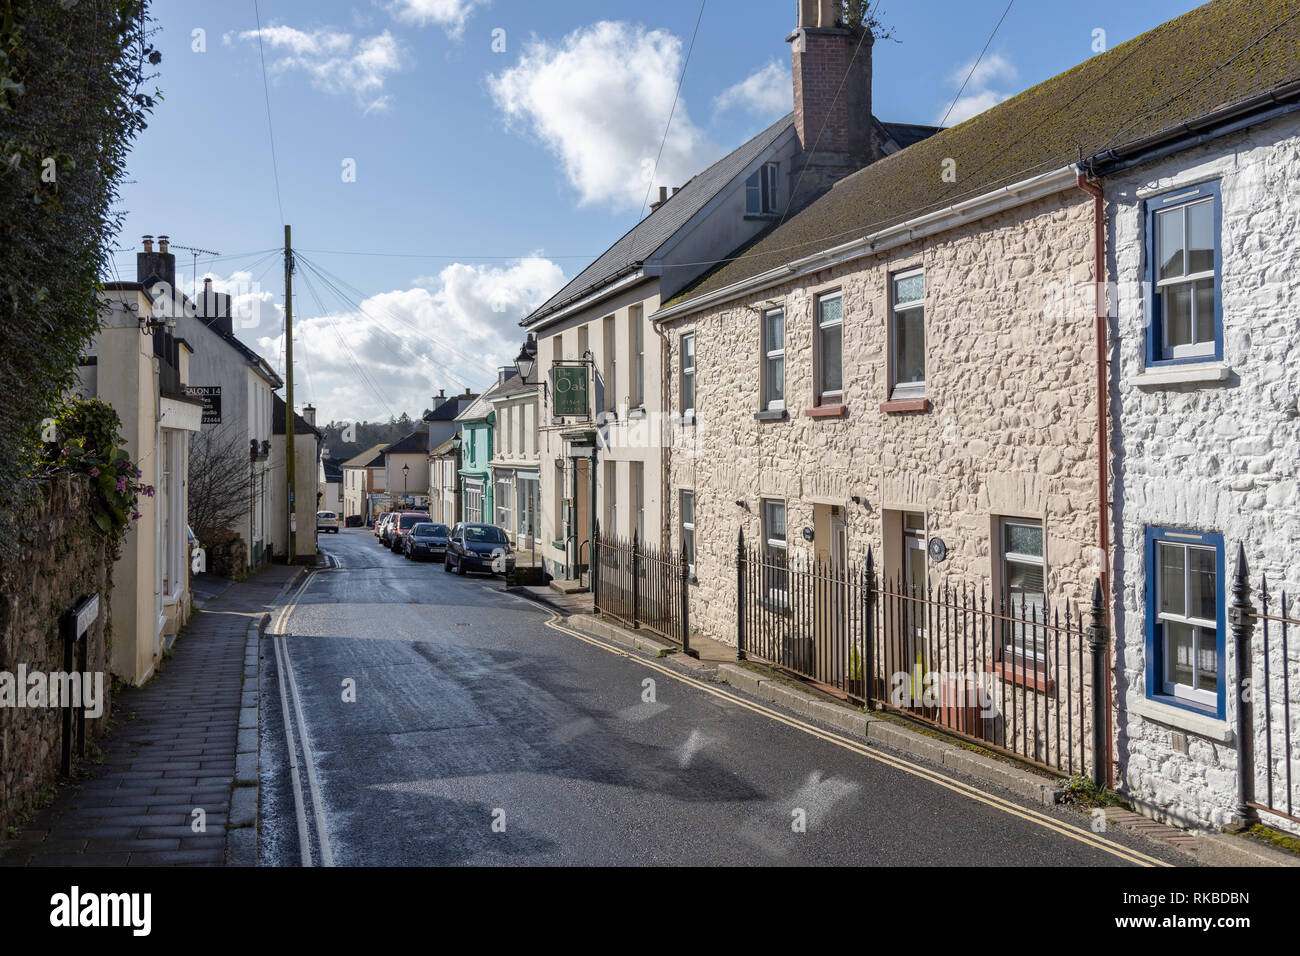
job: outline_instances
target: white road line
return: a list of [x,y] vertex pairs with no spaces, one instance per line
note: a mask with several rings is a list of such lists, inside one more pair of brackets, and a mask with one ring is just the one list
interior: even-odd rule
[[[315,765],[315,759],[309,741],[298,690],[287,643],[284,639],[287,629],[288,618],[286,615],[286,627],[278,637],[281,642],[292,702],[303,750],[319,846],[323,865],[329,867],[334,866],[332,849],[324,817],[322,796]],[[290,614],[315,578],[314,571],[308,577],[295,597],[290,610]]]

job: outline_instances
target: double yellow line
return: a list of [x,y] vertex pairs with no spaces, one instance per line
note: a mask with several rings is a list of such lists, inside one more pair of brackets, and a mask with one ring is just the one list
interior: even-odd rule
[[1066,823],[1046,814],[1026,808],[920,765],[867,746],[854,740],[745,699],[711,684],[681,673],[657,661],[629,653],[564,625],[560,616],[552,612],[546,626],[594,646],[636,662],[652,670],[718,698],[859,755],[928,781],[955,793],[1135,865],[1145,867],[1170,867],[1169,863],[1107,839],[1086,829]]

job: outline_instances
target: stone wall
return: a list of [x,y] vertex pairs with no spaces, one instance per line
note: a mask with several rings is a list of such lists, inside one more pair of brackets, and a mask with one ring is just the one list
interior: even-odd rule
[[[79,479],[63,477],[38,487],[35,499],[16,524],[19,530],[15,551],[0,560],[0,671],[16,678],[20,667],[47,674],[63,670],[63,648],[59,633],[59,615],[86,594],[100,593],[101,615],[87,634],[89,671],[103,674],[104,709],[99,719],[87,719],[87,740],[102,736],[108,721],[111,685],[107,664],[110,576],[113,561],[107,538],[91,523],[88,487]],[[0,706],[0,839],[4,839],[10,826],[31,810],[41,789],[57,779],[61,757],[62,717],[61,709]]]
[[[692,585],[692,619],[709,637],[735,642],[735,556],[738,531],[757,544],[763,498],[786,499],[790,558],[796,562],[805,547],[799,530],[813,526],[814,504],[837,504],[846,512],[848,558],[860,561],[872,545],[879,569],[896,574],[901,551],[886,532],[886,513],[922,511],[929,535],[945,539],[949,558],[930,568],[936,583],[995,584],[997,518],[1031,517],[1045,522],[1048,598],[1086,602],[1097,571],[1097,472],[1094,320],[1091,299],[1064,316],[1051,309],[1052,290],[1092,282],[1092,203],[1082,191],[1070,190],[874,257],[854,261],[805,279],[667,325],[672,355],[673,415],[679,410],[680,335],[696,332],[696,425],[675,427],[671,466],[673,547],[679,547],[679,490],[695,490],[698,584]],[[886,413],[890,275],[921,265],[925,270],[927,411]],[[838,289],[844,294],[843,365],[845,416],[810,418],[804,412],[813,405],[814,302],[817,294]],[[760,311],[778,304],[785,308],[785,420],[760,422]]]
[[[1226,689],[1224,720],[1146,701],[1146,527],[1155,526],[1223,535],[1227,560],[1222,575],[1235,575],[1238,544],[1244,545],[1257,607],[1260,574],[1267,574],[1271,592],[1300,596],[1300,510],[1300,371],[1294,360],[1300,349],[1296,311],[1300,301],[1300,248],[1295,241],[1300,205],[1293,174],[1300,165],[1300,120],[1293,115],[1119,175],[1106,185],[1111,238],[1109,251],[1119,346],[1113,378],[1115,426],[1123,440],[1115,442],[1116,567],[1124,583],[1116,611],[1119,660],[1116,691],[1122,781],[1132,795],[1173,820],[1210,826],[1228,824],[1236,801],[1236,695]],[[1144,384],[1146,313],[1141,283],[1145,264],[1144,198],[1206,182],[1219,183],[1222,203],[1222,297],[1224,341],[1222,381]],[[1278,728],[1284,698],[1292,700],[1292,754],[1300,754],[1300,731],[1295,718],[1300,697],[1300,634],[1291,629],[1291,688],[1282,686],[1280,634],[1272,627],[1272,696]],[[1254,661],[1257,732],[1262,735],[1263,693],[1262,656]],[[1230,688],[1236,664],[1231,638],[1221,667]],[[1257,792],[1264,793],[1262,736]],[[1275,766],[1276,785],[1286,786],[1280,766]],[[1280,761],[1280,740],[1274,736],[1274,760]],[[1263,640],[1262,627],[1256,634],[1257,656]],[[1300,779],[1293,797],[1300,807]]]

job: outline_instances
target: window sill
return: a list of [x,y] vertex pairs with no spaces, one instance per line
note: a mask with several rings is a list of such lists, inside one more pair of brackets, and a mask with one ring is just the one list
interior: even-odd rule
[[1228,744],[1234,741],[1234,733],[1226,720],[1160,701],[1146,698],[1130,698],[1128,702],[1128,711],[1155,722],[1193,733],[1208,740]]
[[766,409],[754,413],[754,419],[762,422],[773,421],[782,421],[788,419],[788,412],[784,409]]
[[1146,371],[1129,379],[1127,383],[1139,387],[1157,387],[1182,384],[1214,383],[1228,381],[1231,369],[1221,362],[1205,362],[1203,363],[1189,363],[1167,366],[1149,366]]
[[627,421],[643,420],[648,416],[643,405],[638,407],[630,411],[627,416]]
[[985,672],[994,673],[1003,680],[1013,684],[1026,687],[1037,692],[1054,693],[1056,685],[1055,680],[1049,677],[1044,673],[1037,670],[1030,670],[1002,661],[998,661],[985,664]]
[[759,213],[761,214],[749,213],[745,214],[743,218],[747,221],[755,221],[772,222],[777,221],[780,217],[778,213],[774,212],[770,213]]
[[893,399],[881,403],[879,407],[881,412],[887,414],[915,412],[928,412],[931,406],[929,399],[923,398]]
[[696,423],[696,418],[693,414],[673,418],[672,424],[676,426],[682,426],[693,427]]
[[805,416],[813,418],[838,418],[847,416],[847,406],[843,404],[838,404],[834,405],[824,405],[806,409],[803,411]]

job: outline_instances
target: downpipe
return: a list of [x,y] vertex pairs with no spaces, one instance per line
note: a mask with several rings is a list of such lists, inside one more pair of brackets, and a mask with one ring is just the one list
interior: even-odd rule
[[1112,697],[1114,657],[1115,652],[1113,618],[1111,614],[1110,562],[1109,447],[1108,435],[1109,369],[1107,341],[1108,321],[1106,306],[1105,229],[1105,203],[1103,189],[1076,168],[1076,185],[1093,198],[1095,334],[1097,415],[1097,463],[1098,485],[1097,495],[1099,566],[1102,605],[1105,612],[1103,619],[1110,628],[1111,641],[1110,656],[1105,672],[1105,715],[1107,748],[1106,777],[1107,787],[1114,787],[1114,737]]

